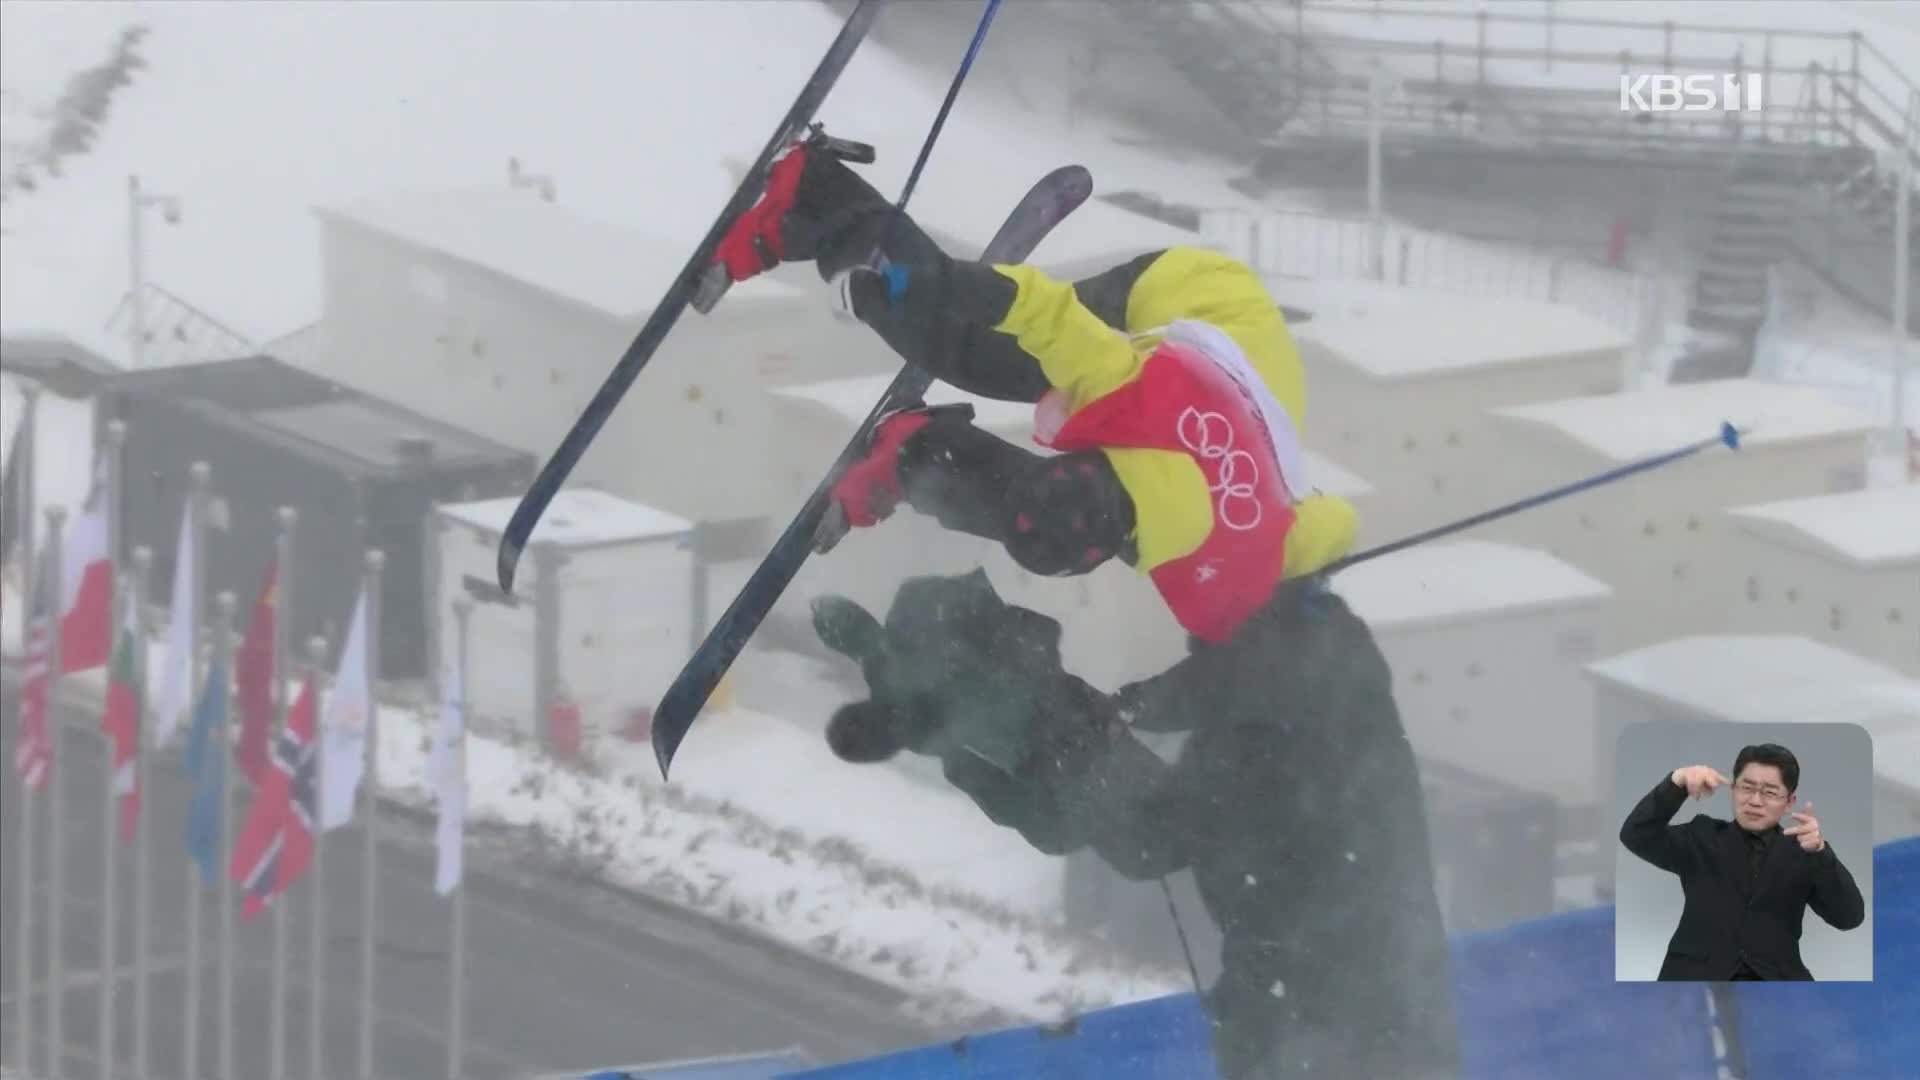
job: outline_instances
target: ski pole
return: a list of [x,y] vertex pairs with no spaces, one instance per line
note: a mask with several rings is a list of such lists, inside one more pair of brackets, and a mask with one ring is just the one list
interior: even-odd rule
[[1649,458],[1610,469],[1589,477],[1402,538],[1337,560],[1313,575],[1323,578],[1358,564],[1530,509],[1643,472],[1663,466],[1720,445],[1736,450],[1740,449],[1740,440],[1752,428],[1740,429],[1724,421],[1718,434]]

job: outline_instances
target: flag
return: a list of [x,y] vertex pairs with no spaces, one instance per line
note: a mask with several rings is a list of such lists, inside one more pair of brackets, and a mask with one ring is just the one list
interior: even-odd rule
[[269,764],[232,853],[229,875],[241,884],[244,897],[242,919],[251,920],[288,890],[312,860],[317,805],[316,772],[317,756],[314,744],[317,680],[310,676],[303,684],[298,698],[288,713],[286,727],[274,741]]
[[12,562],[17,542],[23,533],[20,523],[31,519],[33,508],[29,505],[28,476],[28,459],[32,456],[28,446],[33,427],[24,410],[14,429],[3,473],[0,477],[0,566]]
[[193,516],[190,504],[184,507],[176,547],[167,636],[159,698],[153,713],[153,747],[163,747],[168,743],[191,707],[191,690],[196,652],[196,633],[199,622],[199,588],[195,579],[197,538],[192,526]]
[[141,794],[137,788],[136,760],[145,693],[145,641],[140,621],[137,598],[129,598],[112,662],[105,709],[102,719],[102,731],[112,742],[112,784],[119,803],[123,841],[131,842],[139,811]]
[[15,771],[27,789],[38,791],[44,787],[54,753],[48,713],[50,684],[49,651],[50,595],[53,587],[47,571],[47,558],[43,552],[37,572],[33,574],[32,601],[14,756]]
[[93,483],[83,508],[64,537],[61,604],[62,625],[61,664],[62,673],[77,673],[106,665],[113,640],[112,618],[113,562],[109,548],[105,459],[103,455],[96,463]]
[[439,811],[435,836],[437,860],[435,886],[437,894],[447,895],[459,884],[463,870],[463,825],[466,795],[465,744],[465,695],[463,674],[456,663],[448,663],[444,683],[443,699],[428,762],[428,780],[435,793]]
[[217,654],[207,673],[206,685],[196,709],[188,740],[186,763],[193,790],[187,819],[186,840],[188,852],[200,868],[203,880],[210,887],[216,883],[224,782],[224,755],[212,744],[216,732],[224,732],[228,719],[229,672]]
[[277,563],[277,559],[269,566],[236,659],[236,679],[242,730],[235,751],[237,763],[257,791],[267,779],[274,717],[274,693],[275,667],[274,642],[277,599]]
[[321,821],[324,829],[334,829],[349,823],[353,814],[355,793],[363,775],[369,724],[374,707],[367,647],[368,600],[364,586],[355,607],[321,725],[326,767],[322,770],[323,792]]

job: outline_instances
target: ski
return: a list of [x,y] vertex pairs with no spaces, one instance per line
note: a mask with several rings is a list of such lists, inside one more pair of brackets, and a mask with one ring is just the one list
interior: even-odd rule
[[718,245],[734,222],[759,196],[774,157],[805,130],[867,34],[884,0],[860,0],[734,193],[622,357],[531,484],[504,531],[496,559],[499,588],[511,595],[518,562],[544,511],[690,302],[701,297],[709,307],[716,297],[702,297],[703,285]]
[[[829,495],[834,484],[864,449],[878,420],[894,411],[920,404],[933,379],[926,371],[907,364],[900,371],[798,513],[709,632],[655,707],[651,738],[663,778],[668,773],[673,757],[718,683],[814,550],[831,546],[832,538],[821,533],[832,503]],[[1054,170],[1035,184],[1020,201],[982,253],[980,262],[1023,263],[1041,241],[1092,194],[1092,178],[1083,166],[1071,165]]]

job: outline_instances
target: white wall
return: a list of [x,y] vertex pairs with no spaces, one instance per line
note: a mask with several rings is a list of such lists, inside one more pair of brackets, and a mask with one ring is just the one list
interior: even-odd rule
[[1791,544],[1775,534],[1736,524],[1729,531],[1728,555],[1732,570],[1725,622],[1751,631],[1801,634],[1913,675],[1920,675],[1920,560],[1905,560],[1878,566],[1862,565],[1808,545]]
[[[1860,482],[1862,436],[1854,434],[1771,445],[1749,445],[1737,453],[1716,450],[1551,503],[1485,526],[1486,535],[1546,549],[1616,588],[1618,598],[1602,640],[1602,650],[1615,651],[1691,633],[1743,630],[1739,610],[1726,607],[1733,579],[1723,511],[1729,507],[1791,496],[1825,494]],[[1513,426],[1504,430],[1503,462],[1507,478],[1519,491],[1542,491],[1622,464],[1560,438]]]
[[1295,331],[1308,381],[1307,444],[1362,475],[1380,492],[1362,525],[1362,543],[1375,544],[1470,514],[1522,493],[1504,462],[1510,449],[1492,430],[1488,409],[1620,389],[1623,348],[1595,348],[1560,357],[1531,359],[1481,368],[1419,372],[1387,378],[1369,374],[1367,350],[1421,347],[1412,338],[1428,334],[1452,353],[1472,338],[1497,333],[1497,328],[1459,318],[1421,321],[1415,332],[1383,333],[1397,317],[1389,310],[1354,319],[1314,320]]
[[[511,280],[347,225],[329,224],[324,233],[326,308],[313,366],[323,375],[546,458],[631,342],[653,301],[637,297],[638,316],[621,320],[519,285]],[[580,464],[571,479],[696,520],[758,516],[770,508],[764,464],[769,451],[762,383],[886,369],[887,352],[862,328],[834,324],[812,297],[772,302],[729,296],[711,318],[689,312],[680,319]]]

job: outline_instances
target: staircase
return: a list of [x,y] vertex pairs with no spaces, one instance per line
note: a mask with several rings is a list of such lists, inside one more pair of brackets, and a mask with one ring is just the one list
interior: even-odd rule
[[1747,376],[1752,366],[1754,342],[1768,311],[1768,268],[1791,258],[1795,223],[1800,215],[1803,198],[1801,189],[1763,169],[1734,175],[1722,188],[1701,266],[1694,278],[1687,324],[1692,335],[1687,351],[1676,361],[1671,378],[1675,383]]
[[1285,30],[1273,16],[1218,0],[1108,0],[1108,8],[1138,36],[1153,45],[1200,93],[1250,139],[1266,142],[1290,126],[1311,88],[1336,79],[1338,72],[1305,35]]
[[[1293,159],[1355,153],[1372,125],[1367,73],[1376,63],[1391,73],[1393,93],[1380,107],[1379,121],[1395,153],[1570,158],[1605,168],[1631,161],[1682,163],[1725,188],[1689,299],[1689,324],[1700,340],[1682,372],[1743,372],[1751,362],[1750,339],[1764,313],[1766,265],[1795,259],[1862,307],[1890,315],[1891,230],[1899,192],[1891,159],[1908,152],[1899,122],[1915,89],[1912,77],[1860,35],[1757,27],[1686,28],[1694,35],[1676,52],[1672,27],[1655,19],[1561,19],[1567,26],[1602,26],[1625,49],[1604,53],[1552,45],[1551,17],[1375,4],[1243,2],[1239,0],[1108,0],[1109,9],[1177,69],[1249,138],[1269,147],[1269,168]],[[1616,73],[1714,70],[1762,73],[1770,88],[1764,109],[1754,113],[1628,112],[1620,108]],[[1846,64],[1808,60],[1830,54],[1851,56]],[[1908,304],[1920,329],[1920,294]],[[1920,213],[1915,213],[1915,249],[1920,252]]]

